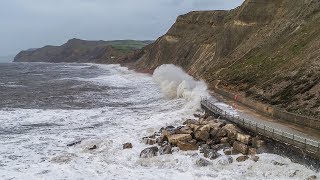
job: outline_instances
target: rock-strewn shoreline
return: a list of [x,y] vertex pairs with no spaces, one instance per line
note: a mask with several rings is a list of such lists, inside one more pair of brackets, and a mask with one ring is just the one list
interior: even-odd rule
[[[233,158],[229,155],[234,155],[241,154],[236,160],[240,162],[250,159],[254,161],[258,161],[260,157],[256,155],[265,152],[266,148],[265,141],[259,137],[255,137],[248,134],[235,125],[224,120],[214,118],[206,114],[204,115],[195,115],[196,118],[192,119],[187,119],[180,127],[169,126],[161,128],[159,131],[147,137],[143,137],[142,140],[144,143],[152,146],[141,151],[140,158],[149,158],[160,155],[170,154],[174,151],[194,151],[198,150],[203,154],[204,158],[201,158],[195,163],[200,166],[205,166],[210,164],[210,160],[214,160],[221,156],[226,156],[227,162],[232,164]],[[128,145],[124,144],[124,148]]]
[[[178,151],[199,151],[203,156],[198,158],[195,163],[197,166],[201,167],[213,165],[212,160],[218,159],[218,163],[222,165],[232,164],[235,161],[239,162],[250,161],[259,162],[259,154],[269,152],[268,145],[266,141],[262,137],[251,135],[241,129],[236,125],[227,121],[221,119],[217,119],[212,116],[206,115],[199,115],[195,114],[195,118],[185,120],[182,125],[177,127],[171,126],[162,127],[159,131],[149,136],[142,138],[143,143],[152,146],[142,150],[140,154],[140,158],[150,158],[167,154],[168,155]],[[123,143],[123,149],[133,148],[131,143]],[[287,164],[281,162],[273,161],[274,166],[284,166]],[[317,179],[317,176],[314,175],[307,178],[308,180]],[[295,171],[291,177],[295,176],[296,172]]]

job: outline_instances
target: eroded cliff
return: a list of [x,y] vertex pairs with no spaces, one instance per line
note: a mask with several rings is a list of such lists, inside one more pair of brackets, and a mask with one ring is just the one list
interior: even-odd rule
[[212,87],[214,80],[222,80],[222,85],[225,89],[246,95],[257,100],[282,108],[295,113],[316,117],[320,117],[320,1],[316,0],[247,0],[239,7],[229,11],[215,11],[193,12],[178,17],[175,23],[168,32],[154,43],[144,48],[140,56],[136,58],[135,67],[142,69],[153,69],[162,64],[171,63],[182,67],[191,75],[203,79]]

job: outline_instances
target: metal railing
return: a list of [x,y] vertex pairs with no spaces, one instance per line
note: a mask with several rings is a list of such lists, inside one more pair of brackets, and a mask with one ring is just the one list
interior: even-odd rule
[[206,98],[202,98],[201,101],[201,105],[205,107],[213,113],[220,116],[223,119],[225,119],[234,123],[255,133],[263,136],[269,138],[288,144],[289,144],[307,151],[312,153],[320,157],[320,142],[302,137],[270,126],[242,118],[242,119],[238,116],[231,115],[227,112],[221,109],[215,105]]

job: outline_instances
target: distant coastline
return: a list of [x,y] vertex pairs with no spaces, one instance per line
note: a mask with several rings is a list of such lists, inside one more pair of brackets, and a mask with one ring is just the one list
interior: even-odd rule
[[19,52],[14,58],[14,62],[50,62],[54,63],[65,62],[93,63],[105,63],[109,64],[121,62],[126,60],[128,55],[135,55],[136,51],[141,49],[146,46],[152,43],[154,41],[148,40],[144,41],[130,40],[98,41],[90,41],[78,39],[70,39],[64,44],[60,46],[52,46],[48,45],[41,48],[34,49],[30,49],[23,51]]

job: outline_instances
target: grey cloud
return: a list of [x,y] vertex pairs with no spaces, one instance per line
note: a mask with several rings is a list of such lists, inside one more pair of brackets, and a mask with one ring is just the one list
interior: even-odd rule
[[0,5],[0,48],[0,55],[14,54],[23,49],[43,46],[47,44],[58,45],[73,37],[84,39],[100,40],[125,39],[154,39],[164,34],[173,23],[178,15],[186,13],[193,10],[231,9],[241,4],[244,0],[1,0]]

